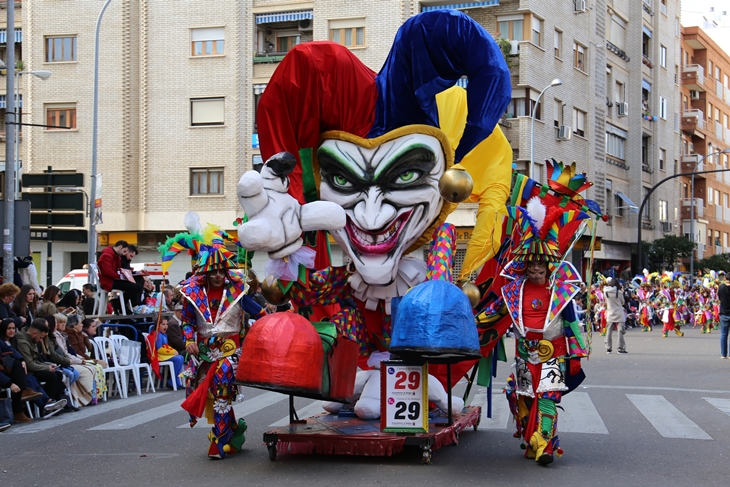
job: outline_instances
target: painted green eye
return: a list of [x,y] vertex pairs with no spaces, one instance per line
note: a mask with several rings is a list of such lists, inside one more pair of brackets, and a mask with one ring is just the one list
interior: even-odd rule
[[346,178],[340,175],[334,175],[333,177],[333,181],[334,185],[340,188],[348,188],[352,187],[352,183]]
[[398,184],[407,184],[412,182],[416,180],[420,176],[420,172],[415,170],[410,170],[400,174],[396,182]]

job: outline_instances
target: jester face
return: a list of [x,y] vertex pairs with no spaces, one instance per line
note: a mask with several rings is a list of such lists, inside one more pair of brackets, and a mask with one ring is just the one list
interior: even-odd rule
[[316,153],[321,171],[320,199],[340,204],[347,213],[347,223],[343,229],[333,232],[333,237],[348,254],[365,282],[370,285],[387,285],[395,281],[401,256],[424,233],[440,214],[442,205],[437,183],[445,171],[446,161],[438,138],[421,134],[410,134],[383,143],[373,148],[366,148],[351,142],[329,139],[324,141]]

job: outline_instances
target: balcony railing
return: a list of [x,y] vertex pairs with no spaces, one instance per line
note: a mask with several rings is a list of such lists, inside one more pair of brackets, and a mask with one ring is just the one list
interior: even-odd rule
[[681,124],[683,130],[692,131],[699,129],[700,130],[705,130],[705,122],[704,111],[697,109],[689,109],[682,112],[682,119]]
[[[694,198],[694,211],[695,217],[704,217],[704,200],[701,198]],[[688,207],[692,206],[692,199],[687,198],[682,200],[682,205]]]
[[651,0],[644,0],[643,3],[643,10],[647,12],[649,15],[653,15],[653,12],[650,4]]
[[631,61],[630,60],[629,56],[624,51],[614,44],[607,40],[606,39],[606,43],[607,49],[615,54],[620,58],[627,62]]
[[704,67],[696,64],[688,64],[683,67],[682,74],[682,79],[683,85],[687,86],[690,89],[700,91],[705,91],[704,84],[705,80],[704,75]]
[[650,69],[653,68],[653,65],[651,61],[646,55],[642,54],[642,60],[643,64],[648,66]]
[[258,52],[254,54],[253,63],[276,63],[281,62],[287,53],[288,52]]

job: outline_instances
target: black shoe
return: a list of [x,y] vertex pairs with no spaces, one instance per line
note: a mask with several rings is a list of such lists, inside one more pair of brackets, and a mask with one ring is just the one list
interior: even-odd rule
[[612,350],[611,349],[607,349],[606,352],[608,354],[612,353]]
[[538,464],[543,465],[547,465],[551,464],[554,460],[553,455],[549,454],[543,454],[536,460]]
[[623,354],[629,353],[625,350],[618,350],[618,353]]

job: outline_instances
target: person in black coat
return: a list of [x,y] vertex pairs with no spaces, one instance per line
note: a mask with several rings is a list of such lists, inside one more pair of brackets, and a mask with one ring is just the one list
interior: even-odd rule
[[0,319],[9,318],[13,318],[17,316],[15,312],[12,311],[11,304],[20,292],[20,288],[12,283],[5,283],[0,286]]

